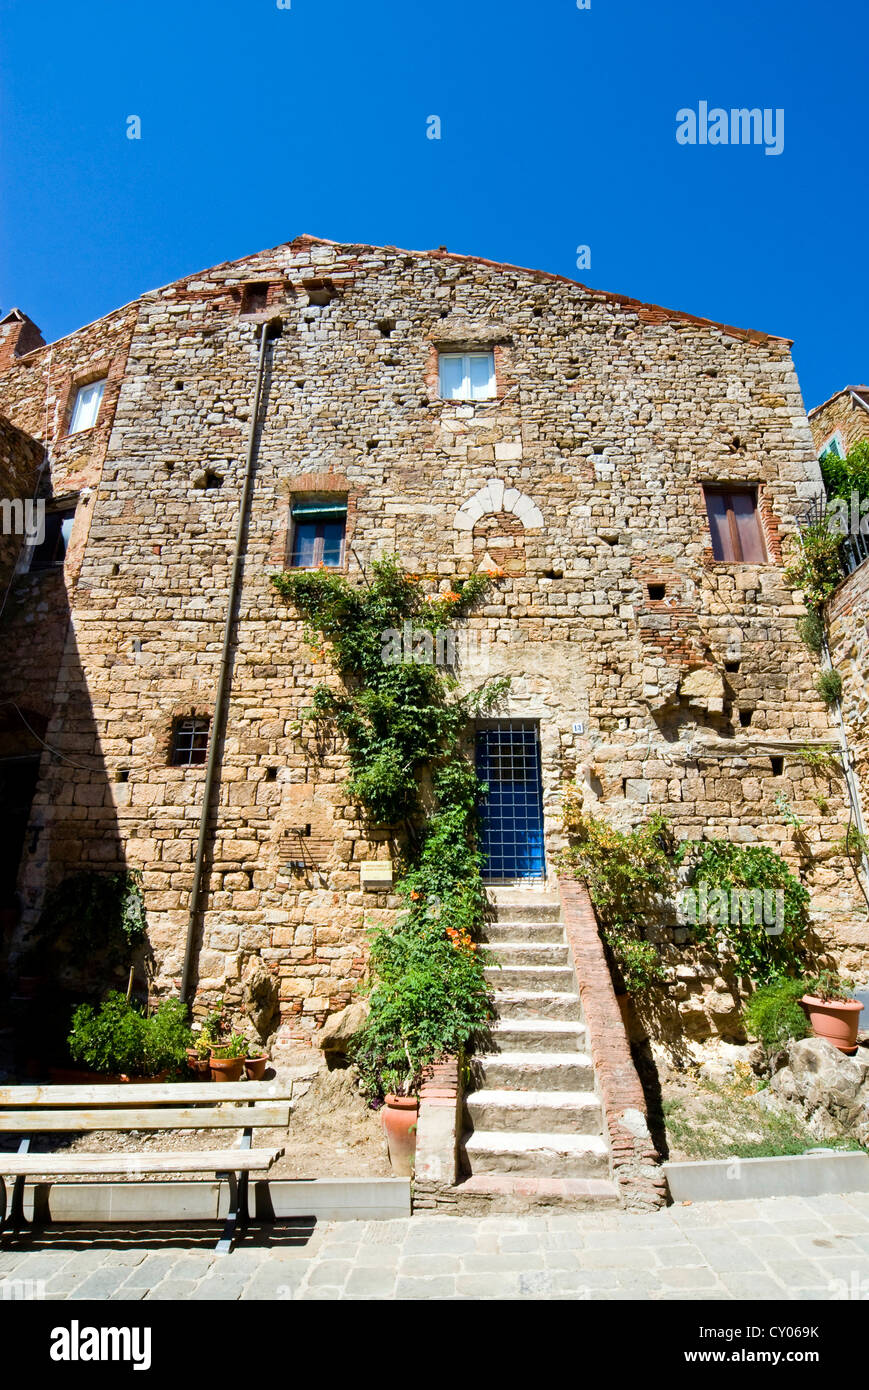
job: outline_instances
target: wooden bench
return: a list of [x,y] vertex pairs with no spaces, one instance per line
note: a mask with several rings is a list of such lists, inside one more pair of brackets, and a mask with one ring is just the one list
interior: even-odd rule
[[[147,1175],[211,1172],[228,1180],[230,1193],[229,1210],[216,1253],[229,1254],[238,1231],[248,1225],[248,1174],[267,1171],[284,1151],[283,1147],[252,1149],[253,1129],[286,1128],[289,1123],[291,1086],[268,1082],[0,1086],[0,1133],[21,1135],[17,1154],[0,1153],[0,1242],[5,1234],[7,1207],[5,1178],[14,1179],[9,1214],[9,1230],[16,1235],[27,1223],[24,1217],[24,1186],[27,1178],[120,1174]],[[96,1131],[130,1131],[168,1129],[242,1129],[241,1147],[190,1151],[124,1153],[31,1153],[31,1143],[37,1134],[78,1134]]]

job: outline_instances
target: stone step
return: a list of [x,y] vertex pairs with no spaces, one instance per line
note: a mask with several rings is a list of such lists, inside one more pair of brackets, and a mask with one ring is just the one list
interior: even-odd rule
[[528,1050],[478,1056],[471,1059],[473,1073],[481,1087],[500,1088],[523,1091],[544,1090],[553,1092],[564,1091],[589,1091],[593,1089],[593,1065],[590,1057],[584,1052]]
[[540,942],[564,943],[564,928],[561,921],[521,922],[504,920],[486,922],[483,931],[484,939],[492,943],[520,940],[529,944]]
[[587,1041],[585,1025],[577,1019],[564,1020],[532,1015],[528,1017],[501,1018],[492,1024],[489,1031],[494,1045],[502,1050],[500,1055],[527,1052],[544,1053],[565,1052],[569,1053],[584,1052]]
[[608,1147],[602,1136],[544,1132],[530,1133],[477,1130],[464,1136],[463,1150],[470,1175],[486,1174],[523,1173],[545,1178],[609,1178]]
[[546,965],[569,966],[569,954],[567,945],[558,943],[528,943],[520,941],[496,942],[490,948],[490,958],[501,967],[514,966],[528,966]]
[[459,1214],[476,1215],[499,1214],[525,1214],[543,1208],[576,1209],[592,1207],[599,1208],[617,1208],[621,1206],[618,1188],[611,1180],[602,1178],[552,1178],[518,1174],[477,1174],[460,1181],[454,1190]]
[[579,995],[571,992],[541,989],[537,990],[497,989],[492,992],[497,1017],[501,1019],[521,1019],[544,1018],[580,1022],[581,1012]]
[[559,903],[543,901],[535,902],[530,902],[512,903],[498,909],[496,916],[498,921],[508,921],[526,924],[561,922],[561,908]]
[[500,1131],[514,1133],[549,1133],[581,1135],[601,1134],[602,1128],[602,1114],[599,1100],[593,1091],[562,1091],[486,1089],[469,1093],[465,1099],[467,1117],[475,1131]]
[[489,965],[484,968],[484,975],[491,986],[496,989],[519,990],[551,990],[568,992],[575,987],[575,975],[572,967],[568,965],[505,966]]

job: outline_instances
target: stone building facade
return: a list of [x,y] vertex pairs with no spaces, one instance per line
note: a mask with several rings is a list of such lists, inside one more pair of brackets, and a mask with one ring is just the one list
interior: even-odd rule
[[[279,1005],[278,1044],[309,1044],[329,1016],[346,1006],[365,967],[366,929],[397,905],[386,889],[365,890],[359,866],[393,853],[387,832],[366,827],[342,790],[346,769],[339,743],[314,740],[299,720],[317,682],[333,678],[296,614],[275,594],[269,576],[289,563],[304,515],[343,516],[342,569],[360,584],[376,556],[395,552],[436,591],[481,566],[505,571],[487,603],[468,619],[462,680],[512,676],[496,728],[529,737],[538,751],[546,874],[560,841],[558,806],[565,780],[579,780],[591,809],[624,825],[660,806],[680,837],[714,835],[773,844],[804,871],[822,932],[849,967],[869,967],[869,929],[833,847],[848,818],[840,785],[821,815],[801,746],[836,746],[836,733],[813,687],[815,665],[794,631],[802,605],[783,583],[782,552],[802,505],[821,487],[815,448],[786,340],[589,289],[561,277],[437,251],[420,253],[304,238],[180,280],[49,347],[24,342],[0,373],[0,412],[49,450],[51,498],[78,498],[65,564],[56,572],[20,575],[3,629],[3,690],[45,719],[43,748],[18,883],[20,922],[8,932],[12,957],[50,887],[80,867],[141,869],[158,989],[178,988],[185,946],[206,766],[172,757],[184,727],[210,739],[249,435],[253,428],[253,478],[238,609],[230,630],[228,710],[220,745],[197,954],[198,997],[240,1001],[247,981],[269,977]],[[698,1037],[730,1026],[714,962],[696,960],[679,930],[669,936],[679,1014]],[[721,514],[739,539],[738,508],[751,507],[759,551],[716,558],[709,518]],[[494,374],[473,399],[442,396],[446,358],[472,375],[478,362]],[[106,378],[95,425],[69,434],[79,388]],[[805,823],[799,845],[774,800],[781,791]],[[264,323],[262,407],[251,420]]]

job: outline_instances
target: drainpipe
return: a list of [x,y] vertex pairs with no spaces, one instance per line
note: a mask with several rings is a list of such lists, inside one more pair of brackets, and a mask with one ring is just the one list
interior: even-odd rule
[[246,463],[238,520],[229,593],[224,628],[222,649],[209,742],[190,904],[188,925],[181,984],[181,997],[188,1003],[197,956],[196,943],[199,912],[205,886],[204,867],[209,828],[212,797],[220,750],[225,732],[227,693],[232,663],[231,648],[243,567],[243,546],[249,518],[257,427],[262,395],[266,345],[276,325],[273,321],[262,323],[256,381],[252,402],[247,444]]

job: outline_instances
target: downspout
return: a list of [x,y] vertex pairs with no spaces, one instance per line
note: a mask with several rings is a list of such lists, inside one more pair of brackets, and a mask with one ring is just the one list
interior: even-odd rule
[[210,822],[214,782],[225,731],[227,695],[231,664],[231,647],[243,566],[243,546],[249,518],[258,420],[261,403],[266,347],[274,321],[263,323],[261,329],[258,364],[247,443],[246,463],[235,542],[232,571],[224,626],[222,650],[216,690],[202,800],[181,985],[181,998],[188,1002],[197,955],[196,944],[199,913],[205,885],[204,867]]

